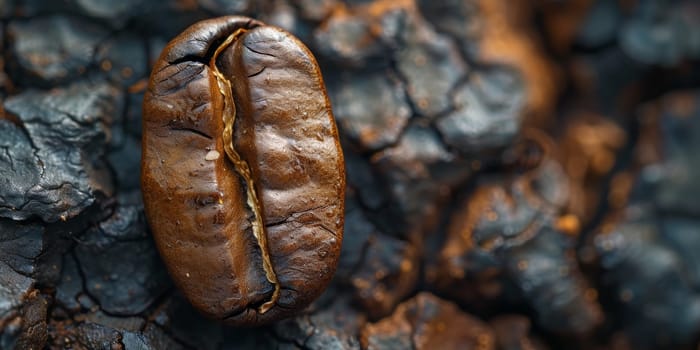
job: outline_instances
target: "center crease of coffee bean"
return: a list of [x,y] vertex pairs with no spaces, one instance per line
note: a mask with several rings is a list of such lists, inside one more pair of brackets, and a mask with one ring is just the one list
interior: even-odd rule
[[272,308],[279,298],[280,290],[280,285],[270,259],[268,243],[262,216],[260,203],[255,189],[255,185],[249,165],[238,153],[234,148],[233,139],[234,126],[236,115],[236,110],[230,81],[220,72],[216,64],[218,55],[245,33],[246,29],[237,29],[217,48],[210,61],[209,65],[216,78],[220,92],[224,99],[224,106],[222,115],[224,124],[223,141],[225,152],[228,158],[233,164],[236,171],[244,181],[246,189],[247,205],[253,213],[254,218],[251,223],[253,234],[261,251],[264,272],[268,281],[274,285],[274,291],[269,301],[265,302],[258,308],[258,312],[263,314]]

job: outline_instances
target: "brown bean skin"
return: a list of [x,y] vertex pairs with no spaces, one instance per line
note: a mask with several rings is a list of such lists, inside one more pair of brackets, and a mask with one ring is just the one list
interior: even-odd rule
[[[143,106],[143,134],[142,185],[146,214],[158,248],[175,282],[195,307],[206,315],[233,325],[252,326],[271,322],[295,313],[313,301],[326,287],[335,271],[342,239],[345,180],[344,162],[330,105],[317,63],[307,48],[289,33],[245,17],[224,17],[197,23],[172,40],[165,48],[153,69]],[[232,150],[226,150],[226,119],[235,109],[235,123],[231,123]],[[254,231],[257,218],[263,223],[261,231]],[[239,155],[244,167],[232,160]]]

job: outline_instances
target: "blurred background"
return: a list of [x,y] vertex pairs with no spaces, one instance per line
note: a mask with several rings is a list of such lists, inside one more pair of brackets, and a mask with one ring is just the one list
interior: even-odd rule
[[[700,184],[700,63],[700,2],[692,0],[230,0],[58,0],[0,0],[0,349],[8,349],[552,349],[697,349],[700,333]],[[251,16],[294,33],[313,51],[322,68],[345,154],[348,181],[343,251],[335,280],[323,296],[297,317],[257,329],[234,329],[200,317],[173,286],[154,247],[144,216],[139,183],[141,104],[151,66],[169,40],[198,20],[232,14]]]

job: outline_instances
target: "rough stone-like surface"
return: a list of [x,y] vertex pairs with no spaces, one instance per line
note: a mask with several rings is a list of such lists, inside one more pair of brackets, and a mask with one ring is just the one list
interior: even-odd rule
[[54,15],[46,17],[39,17],[28,20],[20,20],[11,22],[8,28],[8,33],[10,40],[12,58],[10,62],[13,68],[12,73],[17,75],[14,80],[24,84],[35,84],[46,86],[69,82],[86,73],[90,68],[91,60],[96,51],[98,44],[108,36],[108,31],[101,27],[78,17]]
[[92,64],[98,67],[101,71],[105,72],[110,80],[115,83],[127,87],[134,84],[148,74],[146,43],[136,34],[125,32],[104,40],[97,47]]
[[495,337],[497,344],[497,348],[501,350],[543,350],[548,348],[538,339],[534,338],[531,334],[531,326],[530,322],[526,317],[519,315],[503,315],[490,320],[489,325],[493,328]]
[[36,260],[42,251],[42,242],[43,226],[35,224],[21,224],[5,219],[0,219],[0,348],[19,348],[42,347],[47,338],[46,325],[46,313],[47,303],[44,297],[35,288],[35,280],[31,277],[36,271]]
[[363,150],[377,150],[395,143],[406,125],[411,115],[411,109],[405,98],[405,93],[395,77],[385,77],[374,72],[359,72],[345,75],[337,79],[330,79],[329,92],[334,108],[334,114],[338,121],[339,126],[349,138]]
[[[128,197],[124,195],[117,198],[118,203],[108,218],[86,231],[75,248],[75,253],[85,280],[86,292],[93,297],[103,310],[111,314],[122,315],[132,315],[139,314],[147,308],[170,287],[170,282],[151,238],[146,234],[146,224],[143,215],[143,207],[137,193]],[[115,260],[122,260],[121,264],[114,265]]]
[[455,304],[440,299],[429,293],[421,293],[413,298],[399,305],[393,315],[378,322],[367,324],[361,331],[361,344],[363,349],[414,349],[425,350],[434,348],[449,349],[495,349],[495,341],[493,332],[487,325],[471,316],[460,311]]
[[[165,0],[0,0],[0,188],[0,349],[284,349],[437,348],[528,349],[698,349],[700,323],[699,216],[700,79],[697,1],[536,0],[532,1],[486,0]],[[172,285],[155,250],[143,214],[139,176],[142,129],[141,114],[147,78],[166,43],[197,20],[232,14],[247,15],[286,29],[302,39],[319,61],[339,129],[347,173],[345,236],[338,270],[327,292],[305,310],[282,322],[253,329],[232,328],[201,316]],[[548,133],[553,156],[527,142],[533,135]]]
[[319,310],[309,315],[301,315],[292,319],[281,322],[273,328],[273,332],[276,338],[280,340],[282,347],[300,348],[317,350],[328,349],[360,349],[358,334],[365,321],[363,316],[351,307],[346,298],[341,298],[334,301],[333,305]]
[[21,146],[12,150],[18,152],[16,162],[8,146],[3,158],[4,162],[18,164],[17,170],[10,172],[4,181],[10,186],[1,196],[0,216],[18,220],[38,217],[47,222],[65,221],[74,217],[95,202],[97,195],[109,196],[113,191],[111,177],[102,158],[106,144],[110,136],[110,127],[115,116],[121,113],[120,92],[108,84],[80,82],[63,89],[44,91],[31,90],[6,100],[4,106],[6,112],[17,118],[23,129],[23,133],[10,126],[12,136]]
[[494,68],[473,74],[470,81],[458,88],[454,100],[455,110],[438,120],[436,126],[444,138],[447,144],[466,154],[473,154],[486,150],[504,147],[511,144],[520,131],[522,112],[524,103],[523,88],[520,77],[507,69]]
[[[600,306],[590,293],[589,288],[574,258],[573,243],[557,224],[568,197],[568,180],[557,162],[545,155],[537,167],[510,182],[481,185],[467,201],[463,209],[455,213],[450,224],[448,236],[440,255],[440,262],[428,276],[437,279],[442,291],[464,302],[473,302],[473,293],[460,293],[461,287],[473,283],[486,286],[475,289],[489,297],[507,295],[514,292],[529,303],[537,316],[538,323],[549,331],[573,334],[585,334],[599,324],[601,316]],[[514,284],[515,290],[505,289],[508,284]]]
[[429,117],[433,117],[448,110],[451,106],[449,97],[457,83],[467,73],[467,66],[460,56],[454,42],[448,38],[437,34],[432,29],[417,13],[412,11],[399,18],[393,19],[404,26],[398,30],[399,36],[396,40],[403,45],[397,50],[396,59],[397,69],[405,80],[407,92],[418,113]]
[[700,246],[696,233],[699,222],[697,215],[697,198],[691,194],[698,190],[691,177],[699,172],[700,158],[694,150],[700,131],[699,94],[695,91],[684,91],[665,96],[644,106],[638,116],[644,120],[642,135],[656,134],[640,145],[639,155],[646,164],[641,170],[631,195],[631,203],[616,215],[609,215],[608,223],[592,243],[598,255],[604,291],[620,309],[616,319],[621,325],[634,347],[643,349],[681,347],[697,338],[700,321],[699,269],[695,252]]

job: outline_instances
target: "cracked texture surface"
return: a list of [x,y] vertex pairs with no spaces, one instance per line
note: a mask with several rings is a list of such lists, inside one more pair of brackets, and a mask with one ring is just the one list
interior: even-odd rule
[[[433,344],[470,344],[469,336],[482,337],[481,347],[500,349],[696,349],[699,327],[697,235],[697,140],[700,75],[697,36],[700,11],[694,1],[537,0],[516,2],[505,0],[127,0],[0,0],[0,106],[0,349],[52,349],[357,349],[365,345],[400,348],[428,339]],[[143,103],[149,77],[168,41],[198,21],[224,15],[250,16],[293,33],[313,52],[323,73],[337,122],[347,175],[344,239],[335,276],[321,296],[286,320],[261,327],[240,329],[200,315],[165,270],[144,213],[139,177]],[[172,57],[194,52],[160,73],[193,80],[189,90],[170,85],[175,107],[183,106],[210,78],[207,39],[192,41]],[[218,60],[221,70],[237,57],[251,64],[235,75],[255,75],[257,83],[234,86],[240,95],[276,90],[259,82],[281,72],[265,67],[281,55],[251,46],[272,56],[231,49]],[[273,172],[275,182],[285,182],[298,176],[294,159],[303,159],[275,133],[249,128],[246,138],[273,138],[286,146],[267,150],[295,156],[278,160],[291,166],[257,167],[256,172]],[[329,209],[322,204],[305,207],[295,200],[296,216],[280,215],[285,206],[271,207],[270,226],[279,231],[314,221],[312,208]],[[540,165],[540,153],[521,142],[533,127],[551,135],[551,148],[564,152]],[[477,335],[440,328],[442,314],[455,323],[478,319]],[[255,242],[249,241],[243,258],[261,259]],[[258,260],[249,274],[266,282]],[[261,301],[269,300],[272,285],[263,282]],[[212,198],[203,196],[192,206],[208,205]],[[227,255],[213,252],[203,257],[228,259]],[[206,150],[195,160],[216,158]],[[279,242],[298,248],[300,239]],[[329,237],[320,225],[313,235]],[[246,206],[232,207],[227,207],[245,215]],[[201,105],[192,112],[203,113],[211,106]],[[208,268],[193,256],[192,266]],[[192,136],[192,146],[208,141]],[[247,109],[263,108],[251,99]],[[203,94],[215,99],[216,88]],[[168,192],[159,199],[168,204]]]
[[[92,204],[98,194],[109,195],[113,192],[111,177],[101,157],[110,134],[110,128],[114,115],[120,113],[120,92],[109,84],[76,83],[65,90],[52,92],[30,91],[7,99],[4,104],[5,112],[15,117],[26,133],[25,138],[20,135],[14,136],[21,146],[13,149],[24,154],[18,161],[17,170],[9,173],[5,183],[10,184],[1,197],[0,216],[15,219],[25,219],[35,216],[47,222],[70,219]],[[14,156],[3,158],[7,162],[11,162]],[[31,147],[32,157],[28,157],[28,151]],[[10,131],[11,136],[18,131]]]

